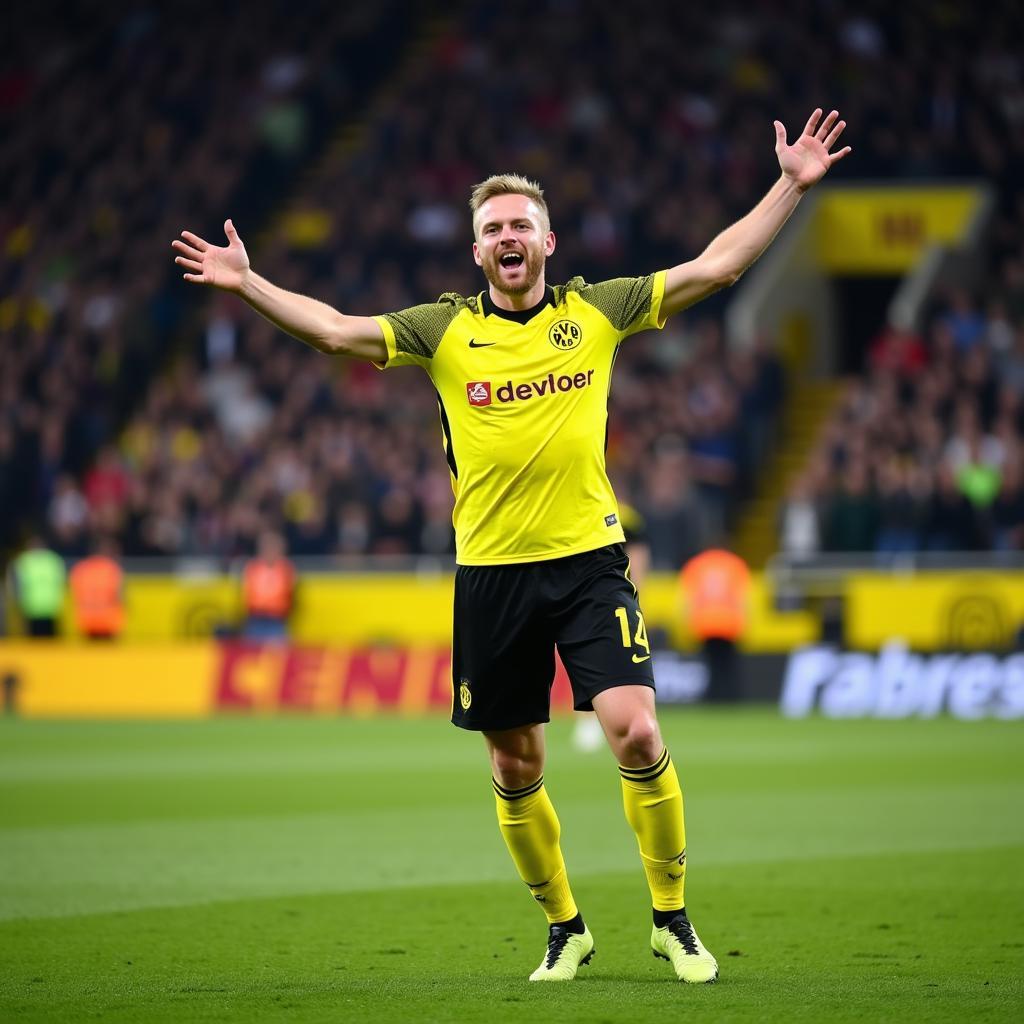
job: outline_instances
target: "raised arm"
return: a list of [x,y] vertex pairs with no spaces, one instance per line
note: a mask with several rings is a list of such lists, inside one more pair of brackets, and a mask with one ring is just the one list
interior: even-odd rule
[[182,231],[182,239],[171,243],[176,252],[175,262],[185,269],[184,279],[192,283],[210,285],[238,295],[263,316],[282,330],[322,352],[378,362],[387,361],[387,351],[383,333],[378,323],[370,317],[344,315],[325,303],[303,295],[284,290],[252,271],[245,248],[230,218],[224,225],[228,246],[216,246],[188,231]]
[[717,236],[697,259],[672,267],[667,274],[665,293],[661,308],[664,317],[671,316],[720,289],[733,284],[762,253],[794,211],[803,193],[823,177],[827,170],[851,151],[849,145],[834,153],[829,153],[846,125],[834,110],[818,125],[822,110],[817,108],[810,117],[801,136],[790,147],[786,142],[786,128],[778,121],[774,121],[777,156],[782,174],[769,191],[749,213]]

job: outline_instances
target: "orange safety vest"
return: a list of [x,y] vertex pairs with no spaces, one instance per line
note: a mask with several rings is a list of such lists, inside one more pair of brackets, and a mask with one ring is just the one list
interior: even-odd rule
[[91,636],[116,636],[124,627],[125,611],[122,599],[123,574],[119,565],[112,559],[103,555],[93,555],[77,563],[70,572],[69,580],[77,625],[82,632]]
[[744,561],[732,552],[712,548],[691,559],[682,569],[681,580],[688,599],[690,625],[694,634],[702,639],[717,638],[735,640],[740,636],[746,624],[747,611],[746,602],[750,581],[750,573]]
[[285,558],[269,562],[254,557],[246,566],[243,575],[243,593],[246,610],[248,614],[282,619],[286,618],[291,608],[294,583],[294,571],[290,563]]

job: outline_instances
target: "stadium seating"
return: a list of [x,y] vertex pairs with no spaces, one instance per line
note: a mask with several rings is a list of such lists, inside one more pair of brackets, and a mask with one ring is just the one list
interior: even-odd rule
[[192,3],[153,7],[44,0],[14,5],[0,47],[0,333],[0,549],[11,546],[29,523],[49,519],[55,542],[69,555],[85,549],[91,534],[120,531],[120,518],[82,503],[80,481],[161,369],[195,297],[182,288],[168,257],[170,241],[185,223],[200,226],[222,218],[225,206],[258,220],[267,203],[321,147],[335,121],[350,112],[383,71],[373,52],[377,45],[401,46],[413,5],[395,0],[351,10],[317,0],[300,9],[282,2],[259,4],[245,14],[246,32],[235,31],[236,12]]
[[[223,58],[215,45],[217,21],[202,27],[192,70],[218,67],[216,101],[207,107],[192,92],[202,75],[180,75],[180,85],[164,90],[160,64],[142,78],[141,98],[117,101],[120,120],[140,125],[153,105],[164,105],[140,135],[142,152],[119,146],[112,164],[95,164],[100,128],[70,146],[72,167],[55,162],[40,132],[29,124],[4,152],[53,170],[38,179],[18,174],[5,210],[17,328],[25,342],[3,353],[0,488],[16,496],[0,522],[9,543],[24,515],[47,512],[55,543],[69,555],[85,548],[91,535],[114,532],[127,553],[230,557],[250,552],[263,526],[284,527],[294,554],[451,552],[450,493],[430,383],[413,369],[379,374],[370,367],[333,363],[289,340],[231,300],[167,280],[150,237],[170,238],[188,224],[216,233],[223,215],[232,214],[262,274],[349,312],[376,313],[427,300],[446,290],[478,291],[465,204],[470,185],[497,168],[535,174],[546,186],[560,245],[548,268],[550,280],[642,273],[694,256],[723,227],[748,209],[774,176],[771,121],[779,116],[792,130],[816,101],[844,111],[856,155],[836,168],[835,176],[915,179],[984,174],[1012,198],[1014,154],[1020,157],[1019,60],[1007,47],[1012,5],[995,4],[987,18],[973,20],[922,4],[865,14],[855,3],[786,5],[786,19],[766,8],[707,19],[699,9],[656,4],[641,23],[614,3],[551,4],[535,20],[524,48],[519,13],[469,4],[440,25],[421,26],[418,42],[362,108],[359,129],[345,145],[296,147],[306,115],[314,135],[352,116],[346,69],[379,24],[325,23],[329,27],[311,52],[270,13]],[[728,353],[721,341],[722,295],[678,318],[660,335],[634,339],[622,349],[612,394],[607,462],[618,492],[646,515],[657,567],[671,568],[708,541],[721,538],[753,485],[774,437],[787,390],[770,342],[755,353]],[[848,451],[869,442],[866,408],[890,395],[894,374],[908,432],[935,429],[910,420],[918,392],[936,379],[932,353],[952,307],[924,340],[930,369],[917,385],[888,366],[885,344],[824,442],[800,491],[819,547],[908,544],[903,475],[875,450],[864,468]],[[993,294],[954,329],[980,336],[1006,381],[1019,374],[1020,344],[1007,342],[1024,316],[1024,258],[1020,251],[1020,205],[1011,198],[993,243]],[[92,95],[50,101],[56,122],[73,135],[84,108],[108,102],[154,28],[145,18],[110,15],[99,29],[125,41]],[[96,248],[84,282],[40,308],[38,296],[61,295],[60,239],[81,238]],[[11,215],[17,201],[51,216],[67,210],[65,233],[53,232],[40,254],[26,240],[35,228]],[[243,188],[253,159],[287,168],[270,194]],[[198,310],[172,369],[155,372],[186,311]],[[88,473],[120,474],[121,483],[99,503],[82,493]],[[984,524],[971,534],[970,545],[1020,543],[1013,528]],[[952,528],[915,527],[913,544],[966,543]],[[954,353],[944,372],[955,376],[977,355]],[[43,427],[40,408],[59,409],[63,428]],[[77,164],[89,169],[88,187],[72,189]],[[995,430],[995,406],[980,411],[983,430]],[[95,49],[74,58],[95,70]],[[274,230],[258,237],[256,230],[272,214]],[[34,333],[28,318],[38,314],[48,325]],[[30,494],[5,480],[34,480]],[[55,97],[59,73],[42,80]]]

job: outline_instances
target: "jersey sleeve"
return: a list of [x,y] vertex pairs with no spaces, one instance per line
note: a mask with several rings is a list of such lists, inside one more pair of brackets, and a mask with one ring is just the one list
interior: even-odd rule
[[415,306],[401,311],[372,317],[382,329],[387,350],[387,360],[375,364],[381,369],[404,365],[419,365],[427,369],[447,329],[458,310],[454,303],[443,301]]
[[661,329],[665,322],[661,309],[667,272],[660,271],[643,277],[614,279],[580,288],[580,296],[603,314],[620,334],[620,340],[632,334],[649,329]]

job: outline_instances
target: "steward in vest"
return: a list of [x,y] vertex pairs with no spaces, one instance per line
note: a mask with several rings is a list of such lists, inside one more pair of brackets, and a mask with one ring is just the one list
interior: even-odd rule
[[731,552],[712,548],[693,558],[683,567],[681,578],[691,631],[702,641],[702,647],[709,673],[708,700],[715,702],[734,701],[741,697],[740,665],[735,644],[746,627],[750,572],[743,560]]
[[123,572],[117,560],[119,552],[115,543],[109,540],[101,542],[96,553],[78,562],[71,571],[70,581],[75,617],[79,630],[89,639],[106,640],[115,639],[122,631],[125,619],[125,609],[123,593]]
[[42,539],[34,535],[30,540],[25,551],[15,559],[12,565],[12,587],[16,606],[24,620],[27,634],[32,637],[55,637],[58,632],[57,624],[64,601],[67,582],[64,560],[56,553],[47,549]]
[[292,565],[285,555],[285,544],[280,534],[268,531],[261,535],[257,555],[247,563],[243,573],[242,585],[246,619],[244,633],[248,638],[284,640],[287,636],[287,623],[293,607],[295,587],[295,573]]

